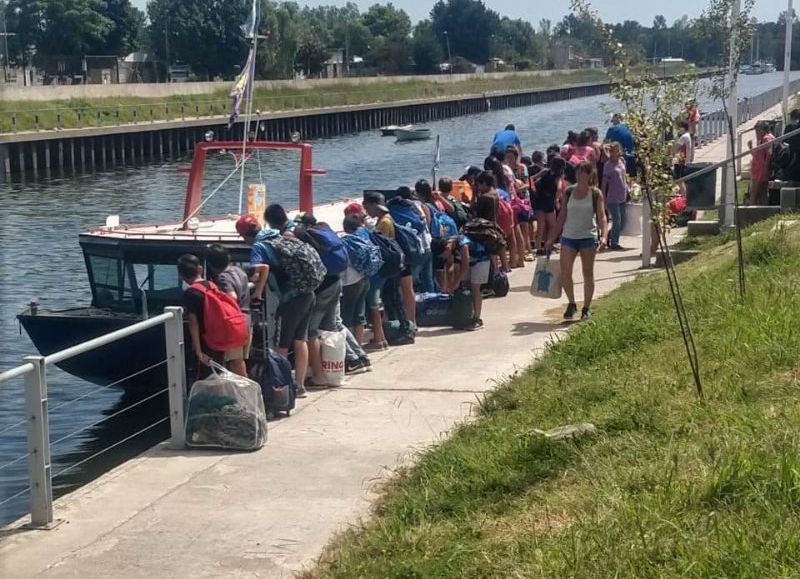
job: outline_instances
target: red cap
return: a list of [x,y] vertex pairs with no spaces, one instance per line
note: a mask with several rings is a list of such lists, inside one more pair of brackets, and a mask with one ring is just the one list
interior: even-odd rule
[[252,235],[260,229],[260,225],[257,219],[253,216],[249,214],[240,216],[236,223],[236,230],[240,236],[245,237],[249,235]]
[[344,210],[344,215],[347,216],[353,214],[360,213],[364,213],[364,207],[359,203],[355,202],[348,205]]

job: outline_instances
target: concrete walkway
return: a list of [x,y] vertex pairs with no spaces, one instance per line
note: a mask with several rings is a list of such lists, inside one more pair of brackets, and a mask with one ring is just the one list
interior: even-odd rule
[[[395,468],[410,461],[418,451],[442,439],[454,425],[468,418],[483,394],[507,376],[530,363],[552,337],[566,329],[560,321],[565,302],[533,298],[528,293],[534,264],[511,275],[512,289],[507,298],[487,300],[484,305],[485,330],[459,333],[447,328],[421,329],[416,345],[396,348],[373,357],[374,371],[351,378],[346,386],[309,395],[290,418],[270,423],[269,442],[261,451],[246,454],[168,450],[163,444],[56,502],[56,517],[65,522],[51,531],[31,531],[16,527],[0,533],[0,577],[108,579],[288,577],[305,566],[312,565],[332,535],[366,515],[382,481]],[[597,266],[597,294],[605,294],[637,274],[640,260],[637,238],[623,238],[623,244],[635,250],[600,254]]]

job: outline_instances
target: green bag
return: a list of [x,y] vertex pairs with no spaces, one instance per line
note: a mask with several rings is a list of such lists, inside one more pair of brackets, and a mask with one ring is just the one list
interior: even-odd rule
[[452,301],[452,313],[453,327],[457,329],[462,329],[467,327],[474,319],[475,315],[474,311],[472,291],[466,288],[460,288],[454,293]]

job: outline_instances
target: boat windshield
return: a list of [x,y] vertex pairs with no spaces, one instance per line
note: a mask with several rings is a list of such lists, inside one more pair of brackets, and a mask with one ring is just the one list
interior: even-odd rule
[[181,305],[182,297],[182,287],[175,264],[133,263],[115,257],[87,254],[87,264],[93,296],[93,303],[95,307],[117,311],[135,313],[141,313],[146,299],[147,309],[150,313],[171,305]]

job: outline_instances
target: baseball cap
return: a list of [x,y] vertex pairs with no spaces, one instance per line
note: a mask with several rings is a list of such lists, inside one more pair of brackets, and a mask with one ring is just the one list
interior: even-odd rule
[[384,212],[388,213],[389,211],[386,205],[385,197],[382,193],[375,191],[365,191],[363,197],[363,202],[366,203],[376,204],[377,208]]
[[364,213],[364,208],[360,203],[354,202],[346,206],[344,210],[344,215],[346,216],[354,214]]
[[239,217],[235,226],[238,234],[243,237],[251,236],[255,234],[261,227],[257,219],[253,215],[247,214]]

